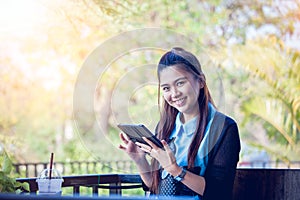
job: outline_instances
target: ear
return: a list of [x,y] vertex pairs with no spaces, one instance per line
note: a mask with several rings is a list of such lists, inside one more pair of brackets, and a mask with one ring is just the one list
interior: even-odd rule
[[204,81],[203,80],[199,78],[198,81],[200,89],[202,89],[205,85]]

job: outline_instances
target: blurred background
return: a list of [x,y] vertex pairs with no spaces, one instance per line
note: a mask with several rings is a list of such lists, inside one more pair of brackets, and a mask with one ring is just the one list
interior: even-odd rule
[[[79,131],[74,122],[73,95],[78,75],[84,62],[94,50],[107,40],[126,31],[150,27],[155,27],[171,30],[193,39],[196,44],[190,48],[195,50],[200,46],[207,59],[202,63],[202,56],[197,54],[208,79],[208,85],[216,102],[221,103],[220,110],[235,119],[238,123],[242,145],[242,149],[239,167],[285,167],[300,168],[300,154],[300,0],[190,0],[186,1],[172,0],[154,0],[150,1],[134,0],[23,0],[0,0],[0,152],[7,152],[13,164],[40,163],[48,163],[52,151],[55,155],[55,162],[71,165],[72,170],[63,171],[64,175],[84,173],[102,173],[120,170],[134,172],[134,168],[125,154],[116,148],[120,142],[114,118],[116,114],[129,113],[131,120],[136,123],[144,123],[153,130],[159,116],[157,105],[157,85],[153,84],[144,85],[124,99],[121,95],[127,93],[129,87],[143,84],[146,79],[152,80],[155,75],[142,73],[130,74],[131,67],[155,64],[164,51],[158,50],[131,52],[111,63],[108,69],[99,78],[99,84],[95,87],[94,114],[97,119],[94,126],[101,126],[101,133],[91,126],[85,133]],[[114,96],[115,89],[125,73],[131,79],[117,89],[120,98]],[[86,170],[78,166],[82,163],[93,163],[94,167]],[[19,168],[21,176],[36,176],[32,174],[21,173],[28,168]],[[117,105],[117,113],[113,112]]]

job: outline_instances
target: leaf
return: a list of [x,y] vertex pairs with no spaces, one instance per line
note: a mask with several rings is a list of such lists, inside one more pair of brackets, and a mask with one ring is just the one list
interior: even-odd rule
[[0,178],[0,192],[4,192],[11,193],[15,192],[15,188],[14,185],[16,181],[13,179],[9,177],[2,172]]
[[269,124],[269,125],[277,130],[277,133],[280,133],[291,146],[293,148],[295,148],[295,143],[296,143],[295,139],[291,136],[290,131],[290,130],[286,128],[285,124],[288,123],[288,124],[292,123],[289,119],[290,113],[286,114],[285,115],[286,111],[284,104],[274,99],[270,99],[256,97],[250,100],[249,100],[243,104],[244,111],[245,111],[254,115],[258,117]]
[[3,155],[4,156],[3,160],[2,171],[7,174],[10,174],[11,171],[13,166],[11,161],[8,156],[6,152],[4,152]]
[[17,195],[18,194],[25,191],[26,192],[30,192],[29,188],[29,184],[25,182],[23,183],[19,182],[15,182],[14,186],[16,190]]

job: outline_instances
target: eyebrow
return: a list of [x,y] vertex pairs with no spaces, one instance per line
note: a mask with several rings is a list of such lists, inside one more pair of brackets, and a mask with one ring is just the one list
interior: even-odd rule
[[[185,80],[188,78],[184,76],[185,77],[181,77],[175,80],[173,83],[175,83],[181,80]],[[161,84],[160,87],[163,87],[168,85],[170,84],[164,83],[166,84]]]

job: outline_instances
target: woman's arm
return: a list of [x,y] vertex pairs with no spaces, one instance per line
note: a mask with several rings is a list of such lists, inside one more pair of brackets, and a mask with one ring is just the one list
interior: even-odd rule
[[[184,178],[180,181],[192,190],[202,196],[204,192],[206,184],[205,178],[188,171],[186,171],[186,176],[185,174]],[[175,163],[169,167],[165,168],[165,170],[166,170],[174,177],[178,176],[182,171],[182,168],[177,165],[177,163]]]
[[[176,159],[173,153],[167,143],[163,140],[162,139],[162,143],[164,146],[164,150],[157,147],[150,141],[146,138],[143,139],[153,148],[151,149],[148,148],[149,146],[139,143],[137,143],[141,148],[144,151],[149,153],[153,158],[157,159],[160,164],[167,172],[173,176],[177,176],[182,172],[182,168],[178,166],[177,162],[176,164]],[[205,181],[204,177],[197,175],[187,171],[187,172],[183,179],[182,178],[182,183],[184,184],[191,189],[201,195],[203,195],[203,194],[205,187]]]
[[[226,118],[225,124],[221,134],[218,141],[210,153],[211,158],[207,167],[206,172],[204,177],[200,176],[188,171],[184,177],[181,182],[189,188],[195,192],[206,198],[211,199],[230,199],[232,194],[232,190],[235,174],[237,163],[239,159],[240,146],[240,142],[238,130],[236,123],[230,118]],[[176,177],[182,172],[182,168],[175,163],[165,168],[172,176]]]
[[140,175],[143,181],[147,187],[150,187],[152,184],[153,179],[151,173],[151,168],[146,158],[146,156],[145,152],[141,150],[138,146],[131,141],[122,133],[120,133],[120,138],[123,142],[123,144],[121,144],[120,143],[119,148],[128,154],[131,159],[135,162],[138,169],[140,173]]
[[[201,195],[210,199],[229,199],[231,196],[236,166],[239,159],[240,146],[240,142],[238,130],[236,123],[230,118],[226,117],[226,120],[220,137],[210,153],[210,156],[213,156],[209,163],[207,167],[206,172],[204,177],[200,176],[188,171],[182,181],[183,185],[184,184],[192,190]],[[142,150],[150,154],[153,158],[157,159],[163,168],[170,174],[175,177],[181,173],[182,168],[177,165],[174,155],[167,144],[164,140],[162,140],[165,150],[159,148],[155,146],[152,142],[145,138],[144,139],[153,149],[149,149],[147,145],[142,144],[138,144]]]
[[146,158],[140,160],[136,162],[135,162],[140,174],[141,178],[146,186],[149,188],[151,187],[153,179],[151,171],[151,168]]

